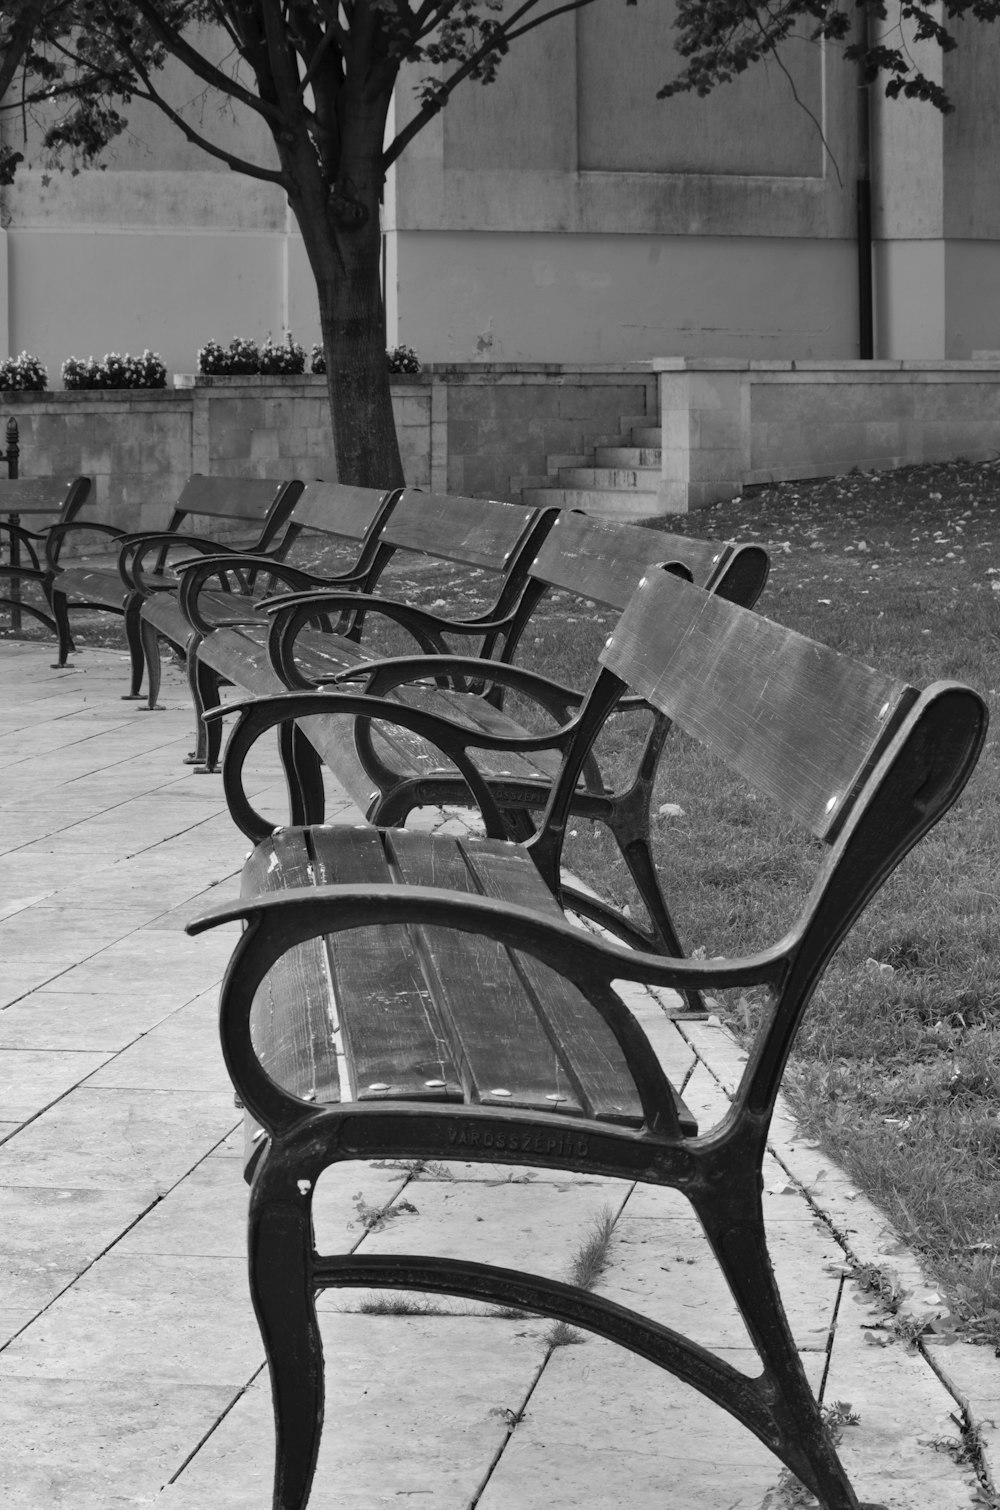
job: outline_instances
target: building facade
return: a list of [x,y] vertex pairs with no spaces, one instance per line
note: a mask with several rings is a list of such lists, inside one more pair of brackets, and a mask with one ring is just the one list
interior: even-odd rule
[[[661,357],[840,360],[864,355],[865,257],[859,258],[858,179],[872,180],[872,355],[883,358],[962,359],[1000,351],[1000,108],[994,88],[1000,37],[971,21],[956,53],[929,57],[959,108],[947,118],[925,105],[869,99],[838,51],[800,39],[788,43],[779,65],[761,66],[707,98],[655,99],[670,71],[673,0],[603,1],[547,24],[514,46],[494,85],[465,84],[401,157],[387,184],[384,225],[387,341],[412,344],[424,361],[617,363]],[[191,372],[203,341],[292,333],[308,346],[319,334],[309,269],[282,195],[269,185],[239,176],[192,147],[153,108],[139,107],[103,170],[74,174],[33,166],[0,192],[0,354],[28,349],[45,361],[55,383],[62,358],[153,347],[172,371]],[[272,151],[260,123],[220,112],[210,99],[192,97],[188,107],[208,133],[266,164]],[[412,79],[397,91],[400,121],[412,107]]]

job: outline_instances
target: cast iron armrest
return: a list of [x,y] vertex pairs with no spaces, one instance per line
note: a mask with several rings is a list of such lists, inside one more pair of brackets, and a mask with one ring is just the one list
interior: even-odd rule
[[206,585],[216,577],[237,569],[247,574],[248,581],[259,575],[286,582],[290,587],[300,589],[339,585],[342,580],[351,586],[363,580],[364,573],[345,573],[343,578],[327,578],[290,565],[265,553],[241,553],[233,556],[218,555],[185,559],[176,563],[174,569],[180,577],[178,598],[182,610],[193,628],[204,635],[217,627],[261,622],[256,601],[249,601],[243,613],[207,619],[201,610],[199,599]]
[[261,601],[260,610],[274,616],[269,638],[269,653],[276,672],[289,687],[304,688],[316,685],[300,672],[295,663],[295,642],[300,632],[320,614],[338,610],[342,615],[353,614],[353,622],[347,638],[358,641],[365,617],[370,613],[376,613],[406,629],[423,653],[431,656],[448,655],[450,648],[444,636],[448,634],[475,636],[506,628],[513,619],[513,614],[499,620],[452,620],[395,599],[362,592],[319,591],[289,594],[285,597]]
[[471,749],[518,752],[566,749],[576,735],[580,720],[574,719],[558,729],[539,735],[502,736],[471,728],[437,714],[360,693],[308,691],[287,693],[221,705],[204,713],[206,722],[235,712],[239,717],[227,743],[223,764],[223,785],[232,820],[255,843],[270,834],[276,826],[264,819],[249,803],[242,780],[243,766],[254,743],[271,728],[312,718],[342,717],[372,719],[409,730],[436,747],[463,777],[480,812],[489,837],[507,838],[507,827],[488,783],[466,753]]
[[4,575],[12,575],[43,578],[49,574],[42,566],[34,542],[45,540],[45,534],[33,531],[20,526],[0,520],[0,534],[9,536],[11,549],[16,545],[23,547],[28,554],[31,565],[0,565],[0,572]]
[[476,677],[481,682],[501,685],[507,690],[518,692],[535,701],[560,723],[566,723],[573,709],[579,709],[585,696],[539,673],[502,662],[446,653],[442,655],[386,657],[318,680],[317,685],[344,690],[350,681],[367,678],[363,691],[369,695],[384,696],[398,686],[432,680],[439,682],[442,674]]
[[[186,535],[169,531],[158,531],[128,537],[121,542],[122,548],[119,555],[118,570],[126,587],[148,598],[155,591],[173,589],[177,584],[172,574],[168,577],[165,571],[168,554],[174,547],[181,546],[200,555],[229,555],[224,544],[196,535]],[[146,556],[153,551],[160,553],[158,563],[150,572],[145,571]]]
[[52,571],[59,571],[59,557],[65,537],[72,531],[78,531],[102,535],[120,544],[124,537],[124,531],[112,525],[83,520],[74,520],[54,523],[41,531],[45,538],[45,555],[47,568]]
[[407,616],[430,633],[452,632],[471,635],[494,631],[503,631],[512,621],[515,615],[509,614],[499,619],[483,616],[466,619],[452,619],[390,597],[348,591],[328,593],[321,590],[295,593],[260,601],[260,610],[272,614],[307,607],[314,607],[319,609],[347,607],[366,612],[370,609],[391,616],[399,614],[404,625]]
[[[437,677],[442,670],[470,674],[486,685],[501,684],[507,689],[521,692],[537,700],[557,717],[568,717],[569,706],[579,706],[586,696],[540,673],[517,667],[509,662],[447,654],[443,656],[386,657],[343,670],[328,678],[318,678],[315,685],[341,688],[352,682],[367,679],[364,691],[381,695],[398,685]],[[639,696],[625,695],[618,702],[616,712],[648,709],[648,703]],[[551,708],[544,700],[552,697]]]
[[281,1089],[266,1075],[254,1053],[250,1032],[250,1012],[257,985],[279,957],[306,940],[362,927],[413,925],[450,928],[490,939],[531,956],[573,982],[606,1021],[622,1049],[642,1105],[647,1131],[675,1139],[681,1137],[671,1087],[641,1027],[612,986],[620,980],[687,991],[756,984],[776,985],[788,970],[788,942],[744,959],[706,961],[671,958],[626,948],[511,902],[435,888],[404,885],[371,884],[305,887],[213,907],[186,927],[190,935],[236,920],[247,924],[235,949],[220,1007],[220,1025],[228,1066],[244,1105],[272,1136],[283,1134],[316,1111],[315,1105]]

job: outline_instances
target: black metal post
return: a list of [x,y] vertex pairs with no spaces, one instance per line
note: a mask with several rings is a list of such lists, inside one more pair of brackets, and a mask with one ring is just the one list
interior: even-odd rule
[[7,448],[3,456],[7,464],[9,480],[17,480],[19,473],[19,428],[15,419],[11,418],[6,423],[6,434]]
[[[10,543],[10,563],[13,570],[11,582],[11,629],[14,634],[21,633],[22,617],[19,601],[20,595],[20,582],[17,572],[20,562],[20,548],[16,534],[12,533]],[[19,475],[19,428],[15,419],[11,418],[6,423],[6,451],[2,455],[7,465],[9,480],[16,480]],[[20,516],[13,512],[9,517],[10,524],[15,527],[20,524]]]

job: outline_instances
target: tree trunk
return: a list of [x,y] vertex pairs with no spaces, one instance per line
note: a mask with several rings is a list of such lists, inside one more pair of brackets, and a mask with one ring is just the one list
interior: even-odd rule
[[380,237],[376,213],[374,237],[353,231],[338,237],[340,268],[332,284],[316,279],[339,480],[357,485],[384,488],[402,486],[404,480],[395,427],[386,355],[384,315],[380,275]]
[[385,489],[404,485],[392,407],[385,349],[385,327],[381,279],[381,239],[380,214],[383,183],[382,156],[386,114],[392,81],[384,95],[344,89],[339,120],[343,132],[336,184],[318,186],[315,175],[290,172],[290,183],[311,186],[288,197],[299,224],[316,283],[326,363],[338,481]]

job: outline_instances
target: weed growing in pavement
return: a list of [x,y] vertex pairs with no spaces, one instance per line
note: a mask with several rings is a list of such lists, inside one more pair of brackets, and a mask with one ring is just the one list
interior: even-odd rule
[[[819,1503],[812,1494],[790,1470],[783,1467],[777,1484],[765,1494],[760,1510],[813,1510]],[[837,1446],[841,1442],[846,1427],[857,1425],[861,1419],[848,1402],[835,1401],[823,1407],[822,1415],[833,1445]]]
[[[571,1263],[569,1279],[571,1283],[587,1290],[592,1289],[610,1264],[617,1215],[606,1205],[596,1218]],[[558,1347],[577,1344],[586,1340],[584,1335],[563,1321],[557,1321],[550,1327],[546,1338],[550,1351]]]

